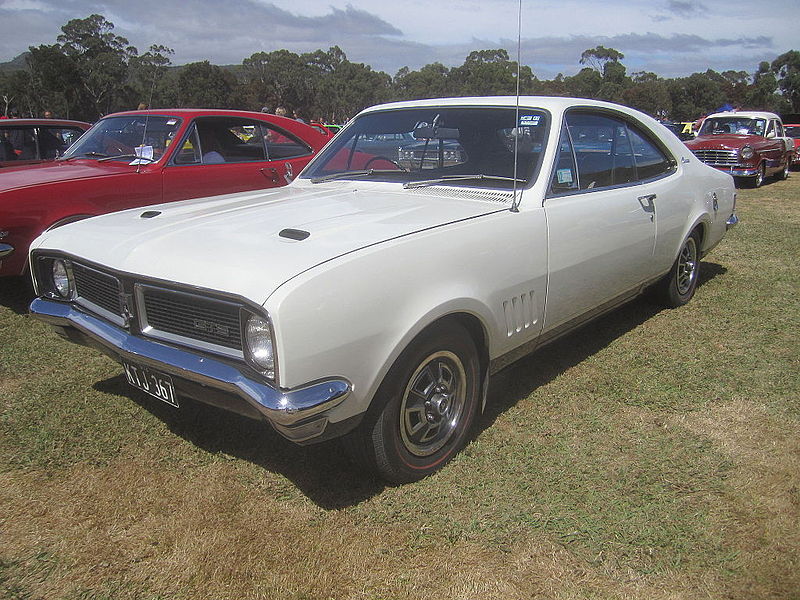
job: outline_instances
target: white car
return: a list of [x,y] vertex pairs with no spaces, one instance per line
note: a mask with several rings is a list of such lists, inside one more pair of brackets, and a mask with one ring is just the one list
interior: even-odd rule
[[[583,99],[522,97],[482,97],[415,101],[375,106],[362,112],[285,188],[189,200],[100,216],[48,231],[33,243],[30,258],[37,294],[30,311],[69,339],[101,349],[123,364],[129,383],[178,408],[184,396],[267,421],[286,438],[303,444],[343,435],[353,456],[390,481],[414,481],[442,467],[465,443],[477,415],[484,407],[491,372],[653,287],[670,307],[685,304],[695,292],[701,259],[736,222],[733,178],[701,163],[673,134],[645,114],[622,106]],[[374,150],[376,137],[402,133],[403,145]]]

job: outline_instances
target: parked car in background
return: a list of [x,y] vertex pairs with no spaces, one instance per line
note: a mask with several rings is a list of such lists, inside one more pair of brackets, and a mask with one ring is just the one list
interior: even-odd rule
[[793,149],[793,142],[786,136],[780,117],[774,113],[751,111],[713,113],[705,118],[696,138],[685,142],[695,155],[707,164],[732,175],[740,181],[745,181],[753,187],[760,187],[767,176],[775,176],[781,180],[788,177]]
[[693,122],[679,122],[661,121],[661,124],[674,133],[680,140],[684,141],[694,139],[695,135],[693,128]]
[[91,125],[80,121],[53,119],[2,119],[0,123],[0,167],[15,166],[32,164],[54,159],[62,155]]
[[[47,231],[33,243],[30,261],[38,297],[31,304],[31,315],[53,325],[67,339],[99,348],[121,362],[129,384],[175,407],[191,411],[188,397],[268,422],[287,439],[304,444],[339,436],[357,460],[392,482],[414,481],[441,468],[467,441],[478,414],[485,408],[490,373],[651,288],[667,306],[682,306],[695,294],[702,259],[736,222],[733,178],[703,164],[674,136],[647,115],[619,105],[583,99],[531,97],[482,97],[426,100],[376,106],[359,113],[286,189],[190,200],[105,215]],[[358,141],[398,135],[428,145],[423,160],[400,164],[384,148],[374,155]]]
[[4,168],[0,173],[0,275],[20,275],[26,267],[29,242],[44,230],[87,217],[122,209],[189,198],[276,187],[286,185],[329,140],[307,124],[269,114],[221,110],[167,109],[118,113],[103,118],[58,160],[45,164]]
[[792,166],[794,167],[800,164],[800,124],[785,124],[784,127],[785,134],[793,140],[794,148],[792,158]]

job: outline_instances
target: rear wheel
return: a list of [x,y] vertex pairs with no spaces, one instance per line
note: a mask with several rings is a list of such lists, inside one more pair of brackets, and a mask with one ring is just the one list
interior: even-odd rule
[[390,481],[397,483],[416,481],[434,472],[446,464],[466,443],[480,403],[480,369],[475,345],[466,330],[455,322],[433,326],[410,344],[398,359],[381,385],[363,423],[343,441],[355,460]]
[[783,169],[777,174],[776,178],[779,180],[784,180],[788,179],[791,163],[791,161],[787,160],[787,162]]
[[656,285],[656,291],[664,304],[670,307],[677,307],[686,304],[693,296],[697,286],[700,270],[700,237],[698,231],[693,231],[685,240],[682,246],[670,272]]

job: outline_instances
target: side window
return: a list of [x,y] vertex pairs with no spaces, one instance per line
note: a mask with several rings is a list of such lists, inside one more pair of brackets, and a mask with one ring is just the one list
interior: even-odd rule
[[770,120],[766,133],[765,137],[774,137],[776,134],[775,125],[775,121]]
[[198,164],[201,162],[200,145],[198,138],[196,125],[192,125],[190,131],[178,152],[175,156],[174,161],[177,164]]
[[[567,121],[575,155],[578,172],[579,188],[583,190],[595,189],[627,182],[630,178],[630,151],[627,136],[623,134],[625,130],[624,123],[604,115],[579,112],[572,112],[567,115]],[[622,177],[623,181],[614,182],[614,176]],[[628,144],[627,150],[624,144]]]
[[783,127],[782,123],[776,121],[776,132],[778,137],[785,137],[784,127]]
[[645,180],[660,176],[669,172],[673,169],[673,161],[668,158],[662,151],[662,150],[635,128],[629,125],[628,129],[633,149],[636,168],[637,180]]
[[262,136],[266,146],[267,160],[279,160],[292,158],[306,156],[312,153],[312,149],[303,142],[289,133],[285,131],[278,129],[268,123],[263,122],[259,124],[262,130]]
[[568,192],[573,191],[578,189],[578,184],[577,171],[569,133],[565,124],[562,128],[561,135],[559,141],[559,148],[552,180],[550,188],[551,193],[555,195]]

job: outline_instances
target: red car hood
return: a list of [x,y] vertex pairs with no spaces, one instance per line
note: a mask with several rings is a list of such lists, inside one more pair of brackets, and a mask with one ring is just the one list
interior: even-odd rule
[[748,143],[756,143],[762,139],[751,135],[727,134],[720,134],[722,135],[704,136],[686,141],[685,144],[691,149],[738,149]]
[[137,168],[124,162],[112,161],[101,163],[94,160],[79,159],[70,161],[58,161],[14,167],[0,169],[0,192],[15,189],[67,180],[86,179],[97,177],[129,173]]

